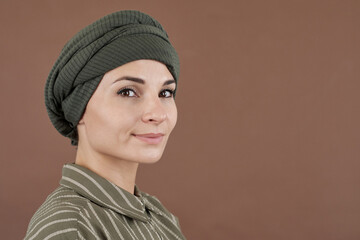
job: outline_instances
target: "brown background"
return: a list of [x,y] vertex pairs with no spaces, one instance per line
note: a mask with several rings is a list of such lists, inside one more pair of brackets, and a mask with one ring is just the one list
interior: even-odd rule
[[43,96],[44,82],[63,45],[80,29],[106,14],[123,9],[138,9],[155,17],[164,25],[179,53],[182,67],[177,98],[179,120],[163,157],[158,164],[143,166],[139,170],[137,182],[141,189],[155,195],[180,218],[183,231],[188,239],[258,239],[277,240],[360,239],[360,112],[359,82],[360,50],[360,1],[341,0],[305,1],[274,0],[220,1],[201,0],[197,1],[142,1],[58,0],[6,1],[0,3],[1,36],[0,41],[0,107],[1,111],[0,172],[0,227],[1,239],[22,239],[31,216],[48,195],[58,184],[63,163],[74,161],[75,149],[52,127],[45,110]]

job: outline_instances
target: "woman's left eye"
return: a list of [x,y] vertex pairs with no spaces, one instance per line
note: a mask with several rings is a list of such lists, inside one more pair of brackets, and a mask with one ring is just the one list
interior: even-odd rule
[[164,89],[166,90],[161,91],[159,95],[159,97],[169,98],[173,97],[174,91],[169,89]]

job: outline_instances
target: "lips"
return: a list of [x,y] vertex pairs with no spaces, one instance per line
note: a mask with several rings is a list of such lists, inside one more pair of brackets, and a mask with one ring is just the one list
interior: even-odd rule
[[149,144],[157,144],[161,142],[163,138],[164,134],[160,133],[149,133],[145,134],[133,134],[133,136],[142,141]]

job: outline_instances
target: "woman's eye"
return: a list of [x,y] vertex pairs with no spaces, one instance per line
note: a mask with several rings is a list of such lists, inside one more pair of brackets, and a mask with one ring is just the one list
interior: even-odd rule
[[125,97],[135,97],[137,96],[135,91],[131,89],[127,88],[123,89],[122,89],[117,92],[117,94]]
[[174,91],[169,89],[167,89],[162,91],[161,91],[159,95],[161,97],[168,98],[173,97],[173,95]]

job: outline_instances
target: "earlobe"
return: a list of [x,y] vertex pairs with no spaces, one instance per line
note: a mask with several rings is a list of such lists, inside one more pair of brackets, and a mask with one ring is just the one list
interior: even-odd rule
[[84,117],[86,113],[86,110],[82,115],[78,123],[78,125],[83,124],[84,124]]
[[78,125],[85,123],[84,122],[84,116],[82,116],[82,117],[78,123]]

